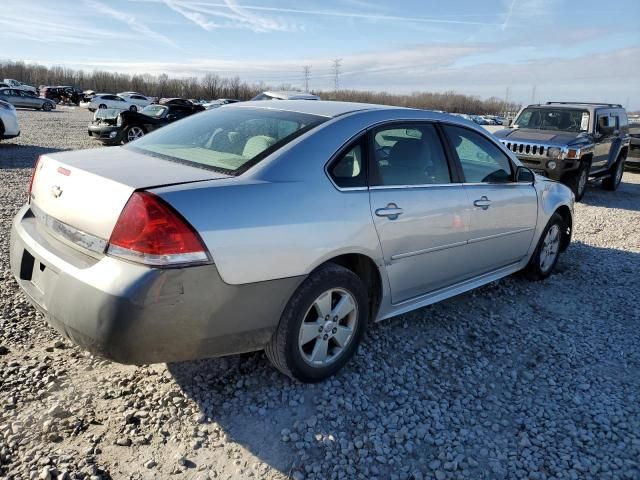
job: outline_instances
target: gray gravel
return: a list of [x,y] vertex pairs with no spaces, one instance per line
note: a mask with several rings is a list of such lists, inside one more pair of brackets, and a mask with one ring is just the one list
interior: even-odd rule
[[558,273],[542,283],[530,283],[517,276],[374,326],[353,362],[337,377],[320,385],[300,385],[277,373],[260,353],[204,361],[139,367],[123,366],[95,358],[62,340],[26,302],[8,271],[9,221],[24,201],[31,166],[38,153],[97,146],[86,135],[87,111],[62,110],[51,113],[19,111],[23,136],[0,146],[0,478],[62,479],[182,478],[353,479],[640,479],[640,309],[637,300],[640,283],[640,174],[626,172],[619,192],[606,192],[593,185],[577,208],[574,242],[558,264]]

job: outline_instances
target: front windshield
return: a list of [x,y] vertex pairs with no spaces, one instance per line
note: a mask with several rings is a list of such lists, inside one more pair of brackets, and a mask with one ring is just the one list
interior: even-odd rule
[[145,107],[141,110],[141,113],[147,116],[155,118],[161,118],[168,109],[167,107],[161,105],[153,104]]
[[234,175],[241,173],[266,155],[278,149],[302,133],[326,120],[316,115],[257,108],[235,107],[223,107],[194,115],[174,123],[141,138],[125,148],[130,148],[171,160],[183,161],[193,165],[220,171]]
[[514,123],[520,128],[547,130],[554,130],[570,132],[575,132],[588,131],[589,123],[589,112],[585,110],[561,108],[525,108]]

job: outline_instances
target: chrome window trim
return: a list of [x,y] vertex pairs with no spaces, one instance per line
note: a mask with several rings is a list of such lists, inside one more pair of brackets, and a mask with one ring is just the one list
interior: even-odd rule
[[448,183],[446,184],[426,184],[394,185],[382,185],[370,186],[368,190],[383,190],[404,189],[417,188],[440,187],[453,187],[457,186],[460,187],[464,185],[463,183]]

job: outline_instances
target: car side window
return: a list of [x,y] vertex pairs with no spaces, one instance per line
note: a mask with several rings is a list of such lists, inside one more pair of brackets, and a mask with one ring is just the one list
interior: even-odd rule
[[332,163],[328,170],[331,177],[337,186],[341,188],[345,188],[366,187],[367,182],[365,168],[364,144],[363,139],[361,139],[348,147],[340,153],[336,161]]
[[451,177],[446,156],[438,134],[433,124],[422,123],[389,127],[380,129],[375,132],[373,138],[373,160],[375,171],[371,183],[380,186],[425,185],[432,184],[446,184],[451,183]]
[[464,175],[466,183],[508,183],[513,181],[511,163],[507,155],[500,150],[495,144],[480,134],[464,128],[447,125],[445,131],[459,159]]

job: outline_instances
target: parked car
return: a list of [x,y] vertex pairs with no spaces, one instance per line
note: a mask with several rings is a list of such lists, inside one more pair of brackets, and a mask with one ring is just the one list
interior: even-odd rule
[[636,117],[629,120],[629,129],[630,141],[629,152],[625,163],[636,168],[640,167],[640,118]]
[[37,97],[33,92],[11,88],[0,88],[0,99],[10,103],[16,107],[30,108],[47,111],[50,111],[56,108],[56,104],[51,100],[45,98]]
[[62,103],[72,103],[78,106],[84,97],[82,90],[72,86],[41,86],[40,91],[40,97],[47,98],[53,101],[57,104]]
[[107,108],[119,110],[128,110],[134,112],[138,111],[138,106],[122,97],[116,95],[100,93],[101,94],[96,94],[92,97],[80,103],[80,107],[86,108],[90,111],[94,111],[98,109],[107,109]]
[[154,103],[152,99],[140,94],[130,93],[132,94],[120,95],[119,96],[124,99],[124,100],[136,105],[140,109],[145,107]]
[[210,102],[206,102],[202,104],[205,108],[206,109],[218,108],[220,106],[238,102],[241,100],[233,99],[222,98]]
[[15,107],[10,103],[0,100],[0,140],[14,138],[20,135],[20,129]]
[[139,138],[152,131],[205,109],[200,106],[187,106],[172,104],[167,105],[155,104],[146,107],[139,112],[124,111],[109,109],[100,109],[95,112],[94,119],[88,127],[89,135],[107,145],[117,145],[130,142]]
[[496,136],[526,165],[536,172],[563,183],[571,188],[577,201],[582,200],[589,178],[602,178],[602,188],[609,190],[616,190],[620,184],[630,144],[629,129],[625,110],[620,104],[567,102],[549,102],[545,104],[529,105],[521,110],[510,128],[495,132]]
[[263,100],[320,100],[320,97],[309,93],[298,92],[294,91],[266,91],[260,94],[259,94],[251,99],[252,101]]
[[9,87],[14,89],[28,91],[37,94],[37,89],[34,87],[18,81],[14,79],[4,79],[3,82],[5,84]]
[[[573,197],[567,187],[534,174],[483,128],[455,117],[422,110],[343,102],[283,101],[264,109],[264,102],[245,102],[193,115],[121,147],[41,155],[34,171],[27,204],[15,215],[11,236],[11,269],[23,291],[52,324],[79,346],[115,361],[134,364],[186,360],[264,349],[276,368],[300,381],[318,381],[338,371],[353,355],[369,324],[457,295],[523,269],[531,279],[548,277],[571,238]],[[54,247],[48,236],[61,238]]]

